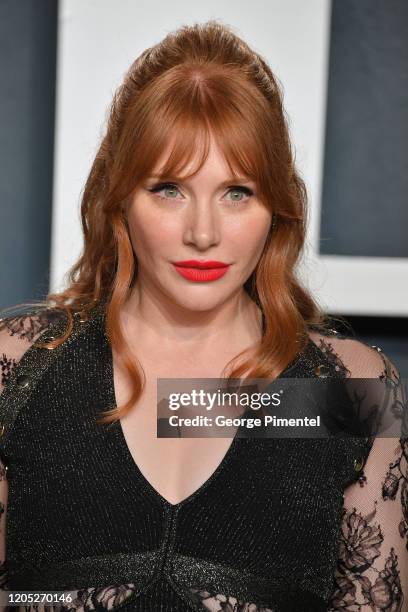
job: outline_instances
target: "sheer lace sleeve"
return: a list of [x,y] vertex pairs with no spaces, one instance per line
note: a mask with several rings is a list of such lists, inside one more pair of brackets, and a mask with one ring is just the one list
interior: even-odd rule
[[[0,459],[0,591],[6,589],[7,589],[7,577],[6,554],[6,547],[5,526],[8,491],[8,486],[6,476],[6,467]],[[5,606],[0,605],[0,611],[3,611],[7,609]]]
[[[0,362],[1,366],[0,389],[0,395],[4,390],[13,370],[25,353],[46,328],[52,318],[49,311],[40,311],[33,313],[2,318],[0,320]],[[2,451],[0,453],[0,590],[8,589],[7,580],[6,541],[6,515],[8,495],[7,468],[7,463]],[[3,424],[0,418],[0,443],[3,430]],[[8,609],[0,605],[0,610]]]
[[0,392],[2,392],[9,378],[14,367],[21,359],[24,354],[43,332],[54,319],[54,315],[51,310],[44,309],[32,313],[2,318],[0,318],[0,361],[1,367]]
[[359,479],[345,489],[340,545],[332,595],[329,601],[328,611],[366,611],[408,612],[408,441],[406,427],[408,412],[406,389],[396,366],[378,347],[371,347],[355,339],[340,337],[329,338],[313,338],[324,350],[347,366],[348,376],[355,378],[379,378],[384,384],[384,394],[388,397],[386,409],[401,420],[401,437],[375,437]]

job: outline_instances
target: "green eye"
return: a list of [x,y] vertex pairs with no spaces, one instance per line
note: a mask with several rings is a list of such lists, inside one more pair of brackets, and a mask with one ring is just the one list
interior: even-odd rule
[[[149,190],[150,192],[159,194],[162,191],[178,191],[178,190],[177,186],[171,183],[161,183],[150,189]],[[175,199],[174,197],[170,197],[162,196],[158,195],[163,199]]]
[[246,195],[248,197],[244,198],[243,197],[235,198],[235,197],[230,200],[230,202],[232,206],[236,206],[246,202],[254,193],[251,189],[243,186],[233,186],[229,188],[229,193],[236,194]]
[[[240,204],[247,201],[250,196],[254,195],[254,192],[250,188],[242,186],[231,186],[228,188],[228,192],[239,196],[233,198],[229,200],[232,206]],[[149,189],[150,193],[156,193],[162,199],[176,199],[176,197],[170,196],[166,196],[160,195],[160,192],[165,191],[169,191],[175,194],[180,193],[176,184],[170,183],[160,183]],[[247,196],[246,198],[243,198],[242,195]]]

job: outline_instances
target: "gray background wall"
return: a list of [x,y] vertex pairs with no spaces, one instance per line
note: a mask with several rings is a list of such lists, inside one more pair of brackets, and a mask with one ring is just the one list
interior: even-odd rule
[[0,151],[0,307],[42,297],[48,292],[49,276],[53,163],[56,56],[58,1],[54,0],[0,0],[0,72],[1,76],[0,99],[1,136]]
[[408,99],[408,1],[401,0],[333,0],[332,6],[324,174],[322,199],[321,234],[320,252],[324,254],[387,257],[408,257]]

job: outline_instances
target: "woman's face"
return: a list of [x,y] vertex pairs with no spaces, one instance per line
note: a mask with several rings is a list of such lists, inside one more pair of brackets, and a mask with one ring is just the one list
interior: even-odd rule
[[[212,140],[209,155],[204,165],[196,175],[186,181],[175,181],[168,177],[158,179],[151,175],[134,191],[128,204],[127,215],[130,238],[138,263],[138,286],[160,296],[164,295],[183,308],[196,311],[210,310],[240,291],[256,266],[262,252],[271,223],[271,214],[258,200],[255,183],[248,180],[238,181],[230,180],[230,172],[221,152]],[[200,272],[193,268],[176,267],[174,262],[184,262],[190,260],[220,262],[229,266],[222,269]],[[159,164],[151,174],[158,174]],[[187,167],[186,173],[193,168]]]

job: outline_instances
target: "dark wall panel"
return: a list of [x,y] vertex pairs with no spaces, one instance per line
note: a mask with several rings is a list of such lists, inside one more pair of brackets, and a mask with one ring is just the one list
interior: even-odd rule
[[1,206],[0,229],[0,307],[44,297],[49,287],[50,236],[51,226],[56,62],[58,0],[0,0],[0,68],[1,80],[0,103],[1,130],[0,151],[0,196]]
[[320,242],[320,253],[327,254],[390,257],[408,257],[408,4],[407,0],[333,0],[332,8],[324,174]]

